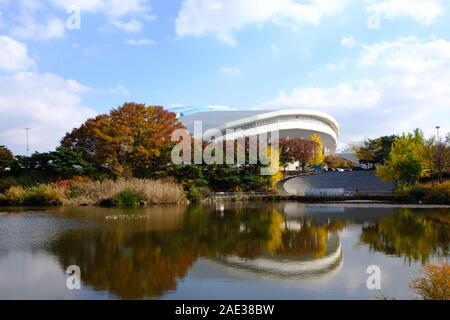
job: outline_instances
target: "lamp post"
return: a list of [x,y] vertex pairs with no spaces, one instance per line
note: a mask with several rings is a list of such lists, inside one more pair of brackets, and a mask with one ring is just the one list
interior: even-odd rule
[[28,158],[29,155],[29,130],[30,132],[31,128],[25,128],[26,132],[26,154]]
[[440,127],[441,126],[437,126],[435,127],[437,131],[437,139],[439,143],[440,140],[439,131]]

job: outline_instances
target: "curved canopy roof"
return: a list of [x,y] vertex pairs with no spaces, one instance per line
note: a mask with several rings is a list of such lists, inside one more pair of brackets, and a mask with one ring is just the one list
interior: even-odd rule
[[299,109],[288,109],[286,110],[260,110],[238,111],[214,111],[202,112],[180,117],[181,121],[191,133],[192,131],[193,133],[194,121],[202,121],[203,130],[231,128],[255,121],[280,116],[292,115],[307,116],[313,117],[323,121],[329,125],[335,131],[337,136],[339,135],[339,126],[336,120],[328,114],[318,111]]

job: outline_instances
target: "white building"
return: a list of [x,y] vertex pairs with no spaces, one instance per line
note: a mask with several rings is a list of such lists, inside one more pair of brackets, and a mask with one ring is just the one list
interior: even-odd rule
[[288,110],[266,111],[259,110],[249,111],[212,111],[196,113],[180,117],[181,121],[192,134],[197,135],[194,131],[194,121],[201,121],[203,138],[211,140],[222,139],[236,139],[243,136],[252,136],[271,132],[278,131],[280,138],[300,138],[308,141],[313,133],[318,134],[321,138],[327,153],[333,153],[336,151],[339,137],[339,126],[336,120],[328,114],[317,111],[297,109],[290,109]]

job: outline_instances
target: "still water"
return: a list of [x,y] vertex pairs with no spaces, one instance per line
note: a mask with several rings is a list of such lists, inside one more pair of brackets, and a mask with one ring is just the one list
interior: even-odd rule
[[[230,203],[194,206],[161,206],[132,210],[83,207],[68,207],[49,209],[22,209],[0,208],[0,299],[271,299],[376,299],[382,296],[397,299],[413,299],[417,298],[409,286],[411,279],[417,277],[422,266],[429,263],[446,261],[449,255],[450,235],[450,209],[414,209],[308,205],[296,203],[262,203]],[[75,264],[81,268],[81,290],[68,290],[66,268]],[[378,265],[381,271],[381,290],[368,290],[366,283],[369,276],[366,272],[369,265]]]

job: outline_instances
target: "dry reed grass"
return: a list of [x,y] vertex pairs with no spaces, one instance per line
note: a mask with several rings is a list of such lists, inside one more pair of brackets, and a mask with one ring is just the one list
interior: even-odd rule
[[112,200],[121,192],[125,190],[132,190],[139,194],[140,200],[147,204],[178,204],[185,203],[187,200],[184,190],[179,184],[169,180],[153,180],[132,178],[134,179],[105,180],[103,181],[93,181],[75,182],[71,188],[78,190],[77,195],[72,197],[67,197],[64,203],[70,205],[97,205],[104,201]]

